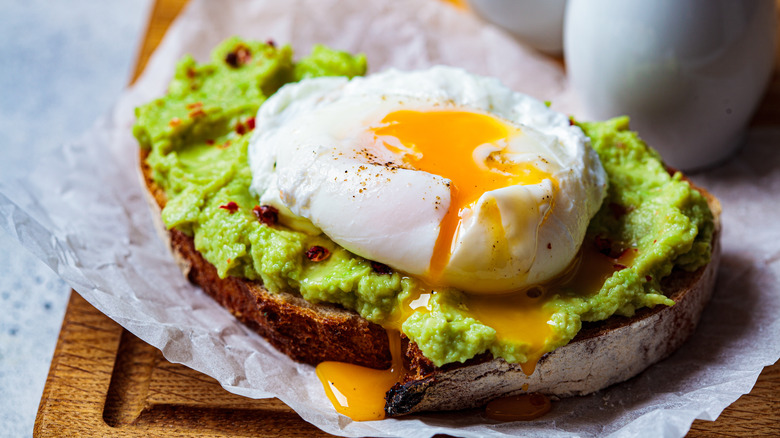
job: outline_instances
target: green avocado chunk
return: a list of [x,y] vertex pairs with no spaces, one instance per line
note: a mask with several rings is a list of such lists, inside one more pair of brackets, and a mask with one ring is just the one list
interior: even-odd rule
[[[677,174],[669,174],[657,154],[628,129],[628,118],[617,118],[604,122],[578,123],[599,155],[608,176],[608,197],[590,224],[583,247],[595,243],[601,252],[635,251],[631,264],[613,272],[593,291],[584,291],[566,285],[544,289],[543,306],[550,316],[550,332],[541,351],[527,343],[504,338],[498,330],[480,321],[469,308],[469,296],[449,288],[431,289],[413,277],[376,268],[371,262],[347,251],[322,234],[315,236],[289,229],[279,224],[265,225],[253,211],[260,199],[249,188],[252,176],[247,161],[248,142],[258,107],[284,83],[322,76],[355,76],[365,74],[366,58],[315,45],[311,55],[295,62],[290,47],[230,38],[216,48],[209,63],[199,64],[187,55],[179,63],[166,95],[136,109],[135,137],[149,153],[147,159],[154,181],[164,189],[169,200],[161,213],[165,225],[193,236],[197,250],[216,267],[221,277],[234,276],[262,282],[270,292],[297,291],[308,301],[339,304],[384,327],[399,327],[436,366],[463,361],[487,351],[510,362],[524,363],[569,342],[577,334],[583,321],[599,321],[615,314],[630,316],[639,308],[675,304],[660,290],[660,280],[676,267],[691,271],[709,262],[714,220],[704,197]],[[399,311],[423,291],[431,294],[424,311],[412,311],[401,325],[397,320]],[[305,253],[315,246],[325,248],[330,255],[322,261],[311,261]]]

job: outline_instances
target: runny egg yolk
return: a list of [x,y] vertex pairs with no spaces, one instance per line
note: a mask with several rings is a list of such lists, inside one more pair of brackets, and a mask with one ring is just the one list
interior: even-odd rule
[[[553,334],[549,322],[552,313],[544,308],[544,304],[551,295],[567,289],[583,296],[597,293],[606,279],[616,272],[632,265],[639,252],[635,249],[627,249],[616,258],[598,252],[593,245],[584,245],[572,265],[558,278],[549,284],[523,292],[503,296],[489,295],[466,296],[463,303],[465,310],[483,323],[495,329],[497,337],[502,340],[527,343],[529,348],[526,362],[519,365],[528,377],[533,373],[540,358],[546,351],[546,343]],[[392,366],[386,370],[377,370],[340,362],[323,362],[317,366],[316,371],[328,397],[337,411],[357,421],[378,420],[384,418],[385,393],[398,381],[404,372],[398,331],[402,328],[403,322],[414,312],[429,312],[429,302],[435,293],[425,288],[420,288],[410,295],[393,317],[382,324],[388,329],[389,345],[392,356]],[[500,400],[488,409],[488,417],[508,421],[536,418],[549,410],[549,400],[541,400],[547,406],[540,406],[533,400],[522,398],[518,400]],[[529,390],[527,383],[522,390]]]
[[[404,162],[416,169],[440,176],[449,180],[451,198],[449,208],[440,224],[439,234],[433,250],[427,280],[435,284],[448,263],[464,209],[473,206],[484,193],[512,185],[526,185],[537,184],[546,179],[551,179],[551,175],[539,169],[530,162],[518,163],[502,159],[502,152],[506,150],[508,141],[523,134],[520,129],[488,114],[456,110],[415,111],[411,110],[400,110],[389,113],[382,119],[381,126],[374,128],[375,135],[388,149],[397,154],[403,154]],[[492,149],[492,153],[480,154],[478,149],[486,145]],[[492,215],[494,223],[501,224],[500,213]]]
[[[506,296],[467,296],[464,305],[469,313],[495,330],[499,339],[526,342],[530,347],[526,362],[519,365],[528,377],[533,373],[537,363],[545,351],[543,346],[552,332],[548,322],[551,314],[544,310],[543,304],[551,294],[567,289],[584,296],[596,293],[611,275],[632,265],[638,254],[637,249],[627,249],[616,258],[599,253],[592,245],[585,245],[567,271],[559,278],[544,287]],[[413,312],[428,312],[430,301],[434,293],[422,288],[414,292],[406,301],[395,316],[383,324],[387,327],[390,350],[393,358],[391,367],[386,370],[378,370],[340,362],[323,362],[317,365],[317,374],[329,399],[338,412],[358,421],[379,420],[384,418],[385,394],[400,378],[404,372],[398,330],[402,328],[403,323]],[[532,400],[522,399],[518,401],[499,400],[496,406],[488,406],[488,417],[505,420],[533,419],[547,411],[549,407],[549,400],[543,401],[547,406],[539,406]],[[528,384],[524,384],[523,391],[528,391]],[[533,410],[525,402],[535,405]]]
[[385,393],[400,379],[403,369],[399,332],[388,330],[388,339],[392,357],[392,366],[387,370],[379,370],[346,363],[328,361],[320,363],[316,368],[316,373],[324,387],[326,395],[338,412],[358,421],[382,420],[385,415]]

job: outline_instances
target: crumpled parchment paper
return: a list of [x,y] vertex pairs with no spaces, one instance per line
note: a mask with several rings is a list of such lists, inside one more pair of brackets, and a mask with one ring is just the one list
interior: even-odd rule
[[212,47],[230,35],[289,43],[302,55],[316,42],[368,55],[371,72],[390,67],[409,69],[441,64],[460,66],[476,73],[496,76],[512,88],[552,102],[555,109],[578,114],[560,65],[535,53],[467,13],[433,0],[366,1],[362,0],[224,1],[193,0],[171,29],[139,81],[121,97],[114,110],[83,137],[41,160],[36,171],[22,180],[0,182],[0,225],[54,270],[89,302],[140,338],[160,349],[169,361],[182,363],[217,379],[227,391],[254,398],[279,397],[306,420],[328,432],[348,436],[431,436],[438,433],[475,437],[524,434],[530,436],[683,436],[695,418],[714,419],[726,406],[751,389],[763,366],[773,364],[780,356],[780,224],[780,153],[780,126],[750,130],[744,148],[725,165],[695,176],[695,181],[711,190],[723,202],[723,260],[715,294],[693,338],[671,357],[629,381],[589,396],[556,401],[551,413],[534,422],[500,423],[486,419],[480,411],[431,414],[372,422],[354,422],[334,412],[310,366],[294,363],[245,327],[182,276],[153,227],[137,172],[137,145],[131,134],[134,107],[164,93],[176,60],[187,52],[204,61]]

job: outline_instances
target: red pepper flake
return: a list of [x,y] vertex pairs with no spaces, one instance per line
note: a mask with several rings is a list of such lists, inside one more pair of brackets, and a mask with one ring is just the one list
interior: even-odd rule
[[230,52],[226,55],[225,60],[225,62],[229,65],[234,68],[236,68],[239,66],[238,61],[238,57],[236,53],[234,52]]
[[648,275],[647,274],[645,278],[647,282],[653,281],[652,280],[652,276]]
[[380,274],[392,274],[392,269],[388,266],[379,262],[371,261],[370,263],[372,268],[375,273]]
[[547,246],[548,249],[551,249],[552,248],[551,243],[548,243]]
[[181,123],[181,119],[177,117],[173,117],[169,122],[169,124],[171,127],[175,127],[179,125]]
[[238,45],[233,51],[227,54],[225,58],[225,62],[233,68],[237,68],[251,61],[251,52],[248,47],[242,45]]
[[270,226],[275,225],[278,221],[278,210],[274,207],[267,205],[261,206],[255,206],[252,210],[253,214],[264,224]]
[[321,246],[313,246],[307,250],[305,254],[308,259],[314,262],[319,262],[324,260],[328,258],[330,254],[329,250]]
[[188,114],[190,118],[194,118],[201,117],[206,115],[205,111],[200,107],[197,107],[189,112],[189,114]]
[[569,119],[569,126],[574,126],[575,124],[574,120],[572,116],[570,116]]
[[186,73],[187,77],[191,79],[195,77],[196,76],[196,72],[194,68],[190,67],[191,68],[188,68]]
[[247,63],[252,60],[251,59],[251,52],[248,47],[244,46],[240,46],[236,51],[239,61],[242,65]]
[[235,126],[235,130],[237,134],[242,135],[255,129],[255,118],[251,116],[245,123],[237,122]]
[[267,45],[273,48],[277,47],[276,46],[276,44],[274,40],[272,39],[268,39],[266,42]]
[[620,270],[627,269],[627,266],[620,264],[616,264],[618,263],[612,265],[616,270]]
[[203,104],[201,103],[203,102],[197,101],[199,102],[195,102],[187,104],[186,107],[189,111],[190,110],[198,108],[201,108]]
[[231,201],[227,203],[227,204],[219,206],[219,208],[227,210],[231,215],[237,211],[238,211],[239,207],[237,203],[233,201]]
[[657,240],[654,240],[653,242],[654,244],[657,243]]
[[206,139],[205,142],[207,145],[214,145],[215,143],[216,142],[212,139]]

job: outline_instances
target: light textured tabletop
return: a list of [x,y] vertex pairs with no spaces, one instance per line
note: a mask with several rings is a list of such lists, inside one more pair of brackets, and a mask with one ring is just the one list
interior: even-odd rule
[[[28,172],[38,157],[77,137],[91,126],[97,118],[108,110],[130,78],[138,43],[145,27],[150,0],[118,0],[107,2],[96,0],[70,0],[66,2],[39,0],[15,1],[0,1],[0,131],[0,181]],[[0,436],[18,437],[31,435],[36,413],[61,324],[70,288],[49,269],[30,254],[4,232],[0,231],[0,423]]]

